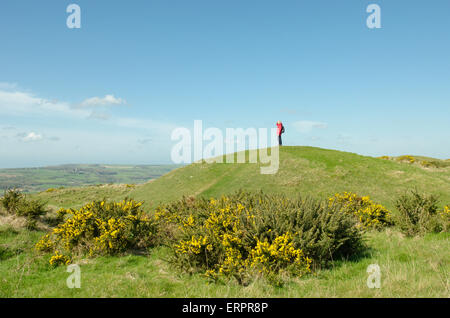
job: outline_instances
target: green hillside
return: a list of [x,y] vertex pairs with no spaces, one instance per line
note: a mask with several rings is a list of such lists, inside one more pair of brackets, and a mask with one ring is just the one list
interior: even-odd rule
[[281,147],[280,152],[280,166],[277,174],[271,175],[260,174],[260,164],[214,164],[198,163],[176,169],[155,180],[129,189],[117,186],[109,186],[59,190],[53,193],[44,193],[40,195],[54,205],[63,206],[79,205],[93,199],[101,197],[119,199],[128,196],[138,200],[145,201],[148,208],[153,207],[160,203],[175,200],[185,195],[212,197],[234,192],[239,189],[256,190],[262,189],[266,192],[283,192],[290,196],[301,194],[324,198],[343,191],[352,191],[362,195],[368,195],[375,201],[392,208],[392,201],[400,194],[415,187],[421,191],[433,193],[440,196],[441,202],[446,204],[450,202],[450,167],[440,168],[426,168],[417,163],[413,164],[392,160],[386,160],[345,152],[309,147]]
[[[0,289],[0,297],[449,297],[448,275],[449,263],[448,233],[430,233],[422,237],[406,237],[395,227],[379,231],[369,231],[363,235],[369,249],[366,255],[359,259],[337,259],[330,268],[319,269],[311,275],[293,279],[281,288],[257,279],[247,287],[235,283],[212,283],[201,274],[190,275],[180,271],[167,262],[172,252],[168,246],[159,246],[149,250],[148,254],[131,253],[123,256],[103,256],[78,260],[83,269],[83,288],[77,290],[65,288],[67,273],[65,267],[51,268],[48,263],[48,255],[37,255],[33,248],[45,231],[27,231],[10,216],[0,214],[0,271],[5,274]],[[280,168],[276,175],[261,175],[259,164],[213,164],[199,163],[176,169],[155,180],[139,185],[115,184],[51,190],[32,195],[46,201],[52,207],[77,208],[90,201],[102,199],[117,200],[127,197],[145,201],[145,209],[150,212],[157,204],[174,200],[186,195],[213,197],[231,193],[238,189],[257,190],[261,189],[267,192],[283,192],[290,196],[301,194],[323,199],[340,191],[352,191],[362,195],[369,195],[376,202],[384,205],[396,213],[392,202],[400,194],[415,187],[424,193],[440,195],[440,207],[450,203],[450,167],[438,164],[432,167],[420,165],[422,159],[417,157],[413,163],[395,158],[380,159],[344,152],[308,147],[282,147],[280,151]],[[367,267],[372,264],[379,264],[382,275],[381,289],[368,289],[367,284]]]

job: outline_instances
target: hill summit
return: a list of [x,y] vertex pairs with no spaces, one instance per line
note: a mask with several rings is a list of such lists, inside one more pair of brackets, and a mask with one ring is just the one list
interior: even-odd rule
[[216,163],[210,164],[203,162],[196,163],[176,169],[153,181],[137,187],[130,192],[129,196],[139,200],[144,200],[146,204],[153,207],[160,203],[178,199],[184,196],[192,196],[215,197],[230,193],[240,189],[255,191],[263,190],[268,193],[284,193],[289,196],[302,195],[310,195],[317,198],[326,198],[338,192],[350,191],[363,195],[368,195],[374,200],[388,207],[392,207],[392,202],[394,198],[408,190],[415,188],[422,191],[431,192],[439,196],[442,201],[446,203],[450,202],[450,167],[446,166],[438,169],[428,168],[402,160],[375,158],[352,153],[305,146],[282,146],[280,150],[280,161],[278,173],[271,175],[265,175],[260,173],[261,164],[248,163],[236,164]]

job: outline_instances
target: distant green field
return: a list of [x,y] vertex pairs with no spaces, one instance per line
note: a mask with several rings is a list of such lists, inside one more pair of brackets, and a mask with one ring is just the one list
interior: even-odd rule
[[80,187],[90,185],[119,183],[140,184],[159,177],[177,167],[176,165],[139,165],[135,166],[131,165],[74,165],[66,165],[37,168],[0,169],[0,190],[16,187],[24,192],[38,192],[46,190],[50,188],[71,187]]

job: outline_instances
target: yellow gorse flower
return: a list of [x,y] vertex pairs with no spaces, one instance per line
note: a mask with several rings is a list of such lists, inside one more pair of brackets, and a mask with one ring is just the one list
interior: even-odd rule
[[[274,238],[272,242],[262,241],[255,238],[253,246],[249,246],[248,242],[244,242],[245,233],[242,226],[244,221],[255,227],[255,216],[251,208],[246,206],[239,202],[232,202],[226,196],[218,200],[212,199],[205,203],[207,214],[203,216],[197,215],[194,222],[192,214],[186,217],[176,213],[172,213],[170,207],[161,208],[157,209],[157,218],[166,222],[172,222],[179,225],[179,229],[189,238],[180,240],[173,245],[176,256],[185,259],[190,259],[193,263],[205,261],[207,266],[204,273],[206,277],[216,278],[220,275],[240,277],[255,270],[265,274],[278,271],[284,268],[290,268],[292,273],[299,276],[310,271],[311,260],[304,255],[302,250],[294,248],[293,235],[289,232]],[[212,259],[217,255],[222,255],[213,263]],[[266,233],[272,233],[272,229],[268,229]],[[194,234],[190,235],[189,233],[203,233],[202,235]],[[195,224],[194,228],[190,224]]]
[[120,202],[115,202],[95,201],[87,204],[78,210],[68,209],[60,209],[57,214],[62,217],[67,215],[67,219],[54,228],[51,232],[46,235],[36,244],[35,249],[42,251],[50,251],[55,250],[57,254],[52,257],[50,261],[51,264],[62,264],[61,260],[65,259],[60,252],[61,251],[68,255],[74,252],[87,247],[91,256],[96,252],[109,254],[118,253],[125,250],[131,245],[136,244],[136,240],[141,236],[150,235],[150,228],[153,220],[145,216],[141,209],[142,203],[131,200],[124,200]]
[[57,250],[54,255],[51,257],[50,262],[49,260],[50,265],[56,266],[60,264],[65,265],[67,265],[71,263],[71,259],[67,256],[60,254]]
[[352,214],[356,217],[359,222],[359,226],[365,229],[378,228],[392,224],[392,220],[391,213],[386,208],[379,204],[374,203],[369,196],[358,196],[357,194],[350,192],[336,193],[334,196],[328,199],[330,206],[334,204],[338,204],[342,205],[341,212]]

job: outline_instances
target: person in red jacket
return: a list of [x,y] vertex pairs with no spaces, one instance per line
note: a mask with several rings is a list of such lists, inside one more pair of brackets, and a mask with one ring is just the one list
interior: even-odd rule
[[279,146],[282,146],[282,140],[281,136],[284,132],[284,127],[282,123],[280,122],[282,121],[278,121],[276,125],[277,125],[277,133],[279,142]]

